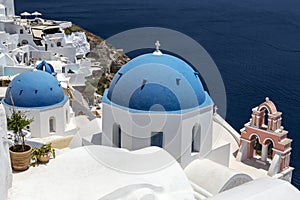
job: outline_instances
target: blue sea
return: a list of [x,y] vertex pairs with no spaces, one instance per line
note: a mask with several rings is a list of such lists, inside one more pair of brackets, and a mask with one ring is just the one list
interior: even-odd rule
[[263,102],[267,95],[275,103],[279,111],[283,112],[283,125],[289,132],[289,137],[293,139],[291,166],[295,167],[292,183],[300,189],[300,50],[300,0],[250,0],[246,1],[224,0],[190,0],[184,1],[180,0],[118,0],[87,0],[83,1],[63,0],[42,1],[38,0],[15,0],[16,8],[16,14],[26,11],[33,12],[37,10],[42,13],[43,17],[60,20],[68,20],[102,37],[106,38],[123,31],[134,28],[151,26],[173,29],[189,36],[201,44],[208,52],[215,62],[224,80],[227,97],[227,111],[226,120],[237,130],[243,127],[244,123],[248,122],[251,114],[251,109]]

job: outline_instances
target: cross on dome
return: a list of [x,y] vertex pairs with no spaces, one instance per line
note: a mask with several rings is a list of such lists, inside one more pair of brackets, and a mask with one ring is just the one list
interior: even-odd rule
[[161,43],[157,40],[155,44],[156,48],[156,51],[159,51],[160,44]]
[[162,53],[159,48],[160,48],[161,45],[159,41],[157,40],[155,43],[156,49],[157,50],[153,52],[153,55],[162,55]]

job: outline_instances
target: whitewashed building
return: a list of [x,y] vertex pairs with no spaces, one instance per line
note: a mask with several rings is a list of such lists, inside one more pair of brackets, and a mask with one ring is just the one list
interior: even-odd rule
[[[141,149],[150,146],[158,146],[163,148],[173,155],[182,166],[185,166],[195,159],[201,157],[206,157],[213,154],[212,144],[213,136],[212,132],[213,122],[213,101],[203,87],[198,72],[182,60],[176,57],[156,51],[152,54],[147,54],[139,56],[132,60],[121,68],[115,76],[111,84],[109,89],[105,91],[103,98],[103,125],[102,145],[121,147],[131,150]],[[229,154],[229,148],[223,150],[224,155]]]
[[25,112],[28,117],[35,120],[26,128],[31,132],[31,136],[40,138],[43,137],[47,137],[53,135],[64,135],[74,133],[76,127],[72,123],[72,111],[69,105],[69,98],[64,93],[61,85],[55,77],[46,71],[36,70],[32,70],[23,73],[15,77],[9,85],[5,97],[2,101],[6,112],[9,116],[13,109]]

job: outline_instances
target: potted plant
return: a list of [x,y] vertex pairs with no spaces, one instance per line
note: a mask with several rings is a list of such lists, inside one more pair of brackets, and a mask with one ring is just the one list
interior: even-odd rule
[[52,155],[54,159],[55,157],[55,150],[51,145],[51,143],[47,144],[42,145],[40,148],[34,148],[32,151],[32,158],[34,161],[33,165],[35,166],[39,163],[38,162],[42,163],[46,163],[49,162],[50,156]]
[[30,124],[33,120],[34,119],[28,119],[25,113],[20,111],[16,111],[14,108],[11,116],[7,117],[7,126],[8,130],[12,130],[14,134],[14,145],[9,148],[12,167],[14,170],[19,171],[23,171],[28,169],[30,164],[31,158],[31,150],[32,150],[31,146],[25,144],[25,134],[23,134],[22,129]]

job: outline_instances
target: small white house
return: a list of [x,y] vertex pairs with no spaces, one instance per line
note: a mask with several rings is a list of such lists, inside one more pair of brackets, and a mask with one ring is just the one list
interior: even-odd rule
[[34,70],[25,72],[15,77],[9,85],[7,89],[5,97],[2,101],[6,112],[9,116],[13,109],[25,112],[28,117],[35,119],[27,128],[31,133],[31,137],[45,137],[56,134],[59,135],[64,135],[68,132],[72,132],[69,128],[71,113],[70,115],[71,109],[69,105],[69,98],[64,93],[60,84],[56,78],[48,72],[39,70]]

